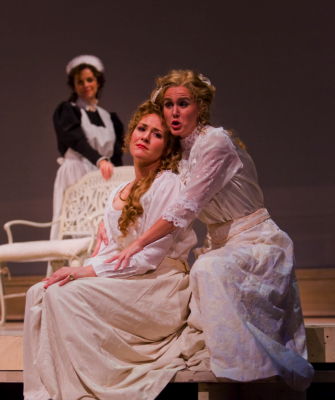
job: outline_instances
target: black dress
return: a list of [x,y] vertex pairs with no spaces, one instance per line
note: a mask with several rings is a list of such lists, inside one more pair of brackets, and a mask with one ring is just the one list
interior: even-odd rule
[[[63,156],[69,148],[71,148],[83,156],[95,165],[98,160],[102,155],[90,145],[81,125],[82,121],[82,109],[73,103],[67,102],[62,102],[57,107],[53,115],[53,121],[57,137],[57,143],[59,152]],[[123,124],[115,112],[111,112],[110,116],[114,129],[116,137],[113,154],[110,158],[110,161],[116,166],[123,165],[122,158],[122,149],[124,130]],[[104,126],[104,123],[98,111],[85,111],[91,123],[97,126]]]

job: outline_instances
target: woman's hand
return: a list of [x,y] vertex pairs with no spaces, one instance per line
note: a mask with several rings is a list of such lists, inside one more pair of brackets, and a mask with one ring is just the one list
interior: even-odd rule
[[115,266],[114,270],[118,270],[119,269],[121,270],[127,267],[129,263],[129,258],[140,251],[143,250],[143,246],[141,244],[138,240],[136,240],[126,248],[119,253],[119,254],[114,256],[109,259],[105,260],[105,263],[110,263],[116,260],[117,260],[116,266]]
[[99,224],[97,233],[96,242],[94,249],[91,255],[91,257],[95,257],[98,253],[102,242],[107,246],[109,242],[103,220]]
[[146,246],[161,238],[175,230],[173,223],[160,218],[157,222],[130,245],[122,251],[117,255],[105,260],[105,263],[110,263],[117,260],[114,270],[122,269],[126,268],[129,264],[129,258],[140,251]]
[[55,272],[49,277],[43,279],[43,282],[45,282],[44,288],[46,289],[50,286],[58,282],[60,287],[71,281],[77,279],[87,277],[96,277],[95,271],[92,266],[81,266],[79,267],[63,267],[59,269]]
[[106,180],[110,179],[111,175],[112,177],[113,169],[113,164],[109,161],[104,159],[99,162],[99,169],[103,178]]

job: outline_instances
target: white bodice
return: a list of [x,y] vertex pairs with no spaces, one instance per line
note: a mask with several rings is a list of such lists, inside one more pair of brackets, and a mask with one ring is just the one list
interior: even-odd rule
[[223,223],[246,216],[263,207],[263,194],[258,184],[255,166],[250,156],[246,151],[236,147],[225,129],[206,126],[204,130],[195,132],[183,140],[183,157],[180,164],[180,176],[185,186],[177,200],[173,203],[163,215],[164,219],[171,221],[177,226],[186,227],[196,216],[206,224],[214,224]]
[[138,218],[134,226],[130,228],[126,237],[123,237],[118,227],[118,220],[122,210],[115,210],[113,206],[113,199],[117,194],[128,182],[124,183],[115,189],[111,194],[107,203],[104,216],[104,223],[110,243],[106,246],[102,245],[102,248],[97,256],[86,260],[85,265],[93,265],[97,275],[110,277],[117,276],[127,276],[146,273],[147,271],[156,269],[165,257],[182,260],[186,262],[190,249],[195,246],[197,241],[196,236],[193,230],[189,228],[176,231],[148,245],[140,252],[131,257],[129,266],[123,270],[114,271],[115,262],[106,265],[105,260],[117,254],[153,225],[160,217],[164,212],[170,203],[174,201],[178,196],[182,187],[181,181],[177,175],[169,171],[163,171],[155,180],[147,192],[142,196],[141,201],[144,211],[142,216]]

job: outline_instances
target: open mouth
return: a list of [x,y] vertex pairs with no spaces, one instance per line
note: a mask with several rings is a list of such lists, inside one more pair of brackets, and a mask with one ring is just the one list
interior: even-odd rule
[[175,120],[171,122],[171,125],[173,129],[177,130],[181,128],[181,123],[179,121]]

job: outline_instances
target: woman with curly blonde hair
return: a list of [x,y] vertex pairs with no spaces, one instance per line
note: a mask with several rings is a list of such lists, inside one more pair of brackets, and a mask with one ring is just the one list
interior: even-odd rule
[[108,236],[108,245],[102,245],[97,255],[86,260],[85,265],[80,267],[63,267],[43,282],[33,286],[27,294],[24,335],[24,392],[26,400],[70,400],[89,398],[103,400],[154,400],[178,370],[185,368],[185,362],[181,354],[183,340],[181,334],[186,324],[190,294],[186,261],[189,251],[196,242],[195,234],[190,228],[168,235],[152,244],[134,258],[126,269],[115,270],[116,263],[109,264],[105,262],[106,258],[118,253],[143,232],[148,229],[180,192],[181,184],[177,174],[177,164],[180,158],[179,140],[169,133],[161,115],[159,107],[148,101],[138,108],[130,122],[126,145],[134,161],[135,179],[121,185],[111,193],[105,211],[104,222]]
[[279,375],[294,389],[303,390],[309,385],[313,376],[313,367],[307,362],[306,340],[298,290],[294,270],[293,244],[289,236],[275,224],[264,205],[263,194],[258,182],[256,169],[252,159],[241,142],[237,140],[231,132],[210,125],[210,108],[215,89],[208,78],[191,70],[172,70],[165,76],[158,78],[156,88],[152,94],[152,101],[159,105],[171,133],[181,139],[183,153],[180,165],[180,175],[185,186],[178,197],[151,227],[112,260],[121,269],[151,243],[188,226],[197,217],[208,226],[208,245],[199,252],[200,256],[191,268],[190,285],[192,291],[191,314],[188,320],[189,327],[194,327],[203,333],[212,371],[218,378],[228,378],[237,381],[250,381]]

